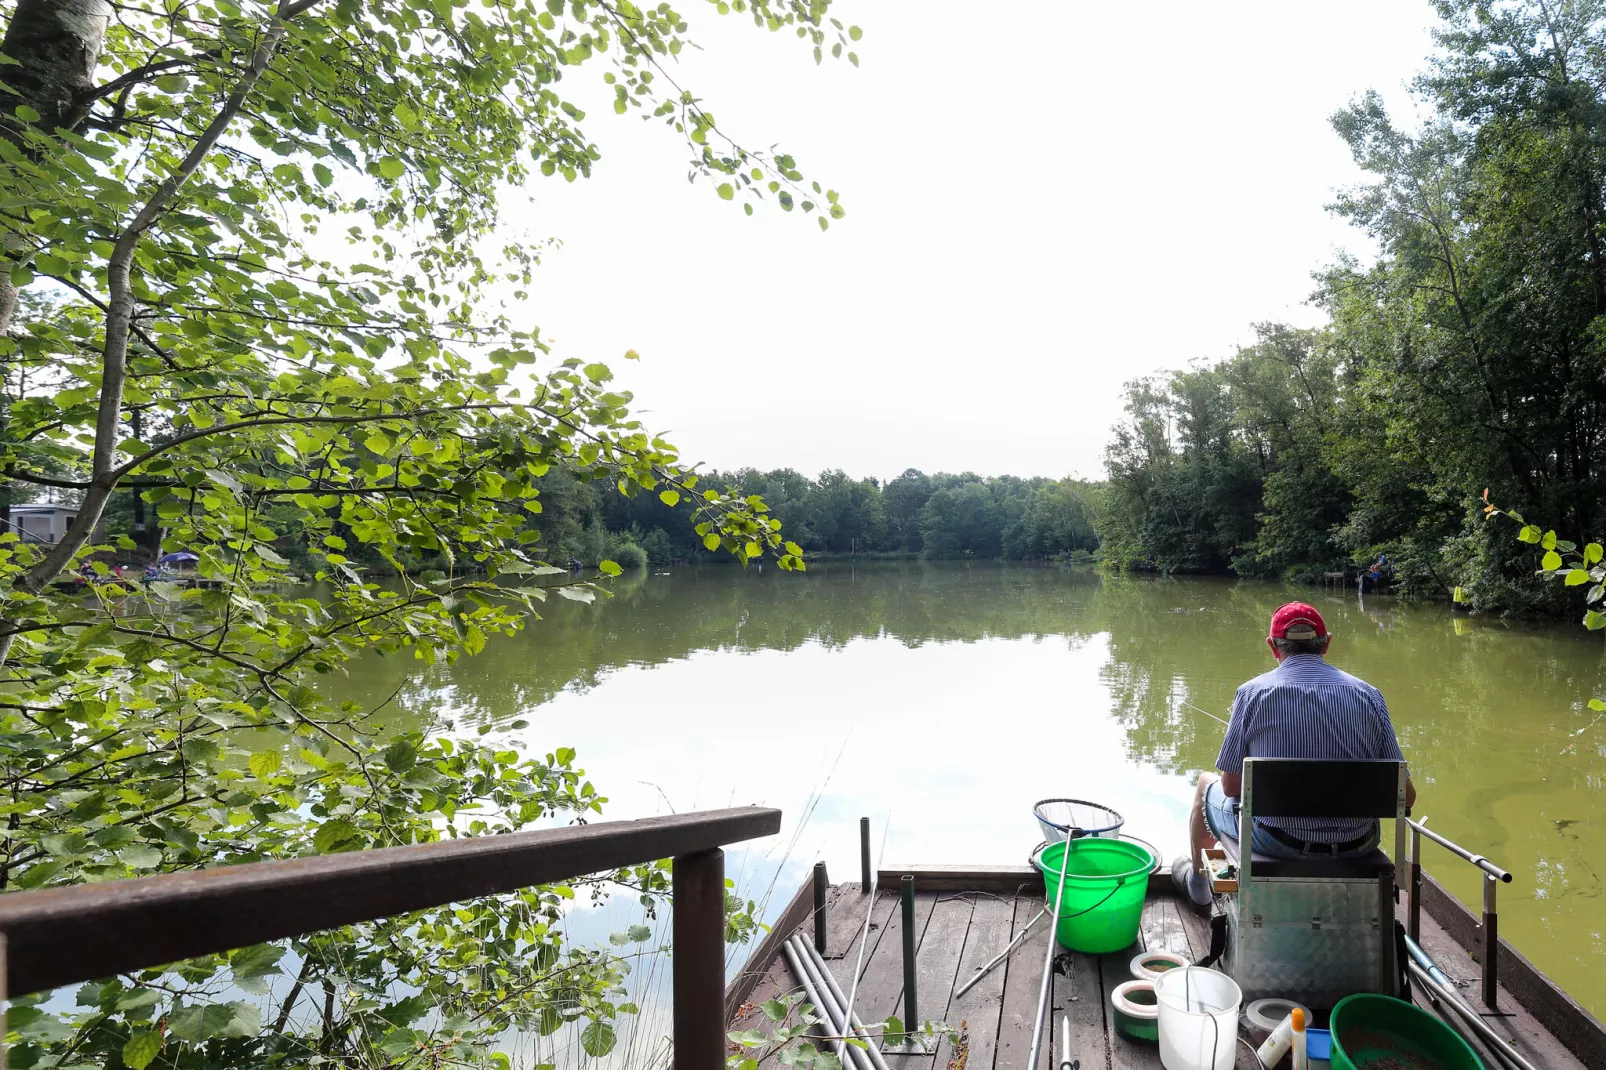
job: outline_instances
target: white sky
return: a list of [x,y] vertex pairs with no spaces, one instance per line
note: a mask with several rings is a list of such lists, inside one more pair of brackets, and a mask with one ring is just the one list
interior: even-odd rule
[[[849,216],[822,234],[813,219],[761,207],[751,219],[704,184],[687,184],[686,150],[673,131],[614,114],[600,92],[587,123],[604,156],[590,181],[539,181],[533,207],[509,198],[509,222],[564,243],[546,257],[530,299],[531,318],[566,356],[608,360],[653,429],[671,432],[687,460],[892,477],[905,468],[1028,475],[1102,474],[1102,451],[1129,378],[1231,353],[1259,319],[1315,324],[1311,273],[1342,247],[1366,254],[1365,238],[1325,211],[1334,190],[1361,178],[1327,118],[1357,93],[1376,87],[1396,111],[1410,111],[1405,86],[1432,49],[1427,0],[1315,0],[1223,3],[840,0],[832,14],[863,27],[859,70],[842,61],[816,68],[804,43],[692,2],[681,5],[705,53],[683,53],[677,79],[697,93],[736,138],[793,152],[806,175],[840,191]],[[643,354],[639,365],[619,359],[631,347]]]

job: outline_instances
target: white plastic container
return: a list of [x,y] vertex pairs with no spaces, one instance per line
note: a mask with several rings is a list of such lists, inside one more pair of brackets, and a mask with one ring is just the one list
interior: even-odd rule
[[1232,979],[1212,969],[1190,966],[1166,972],[1154,985],[1159,1011],[1158,1023],[1160,1059],[1166,1070],[1232,1070],[1235,1060],[1238,1022],[1242,992]]

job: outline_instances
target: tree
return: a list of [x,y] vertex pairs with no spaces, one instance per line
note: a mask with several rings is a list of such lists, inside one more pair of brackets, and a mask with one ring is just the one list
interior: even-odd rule
[[[638,423],[603,362],[546,362],[548,347],[492,294],[523,300],[535,252],[497,237],[498,199],[535,176],[585,177],[600,158],[562,78],[605,60],[617,111],[661,121],[686,140],[693,172],[719,197],[841,219],[837,195],[805,180],[791,156],[748,150],[731,138],[666,65],[688,42],[679,13],[622,2],[288,0],[159,7],[18,0],[0,7],[0,353],[10,374],[56,374],[50,389],[10,392],[1,462],[9,480],[79,496],[77,518],[61,543],[41,549],[0,533],[0,748],[9,790],[0,889],[31,888],[213,864],[504,831],[545,819],[582,820],[604,802],[563,747],[527,760],[514,747],[423,732],[378,739],[356,705],[331,706],[311,684],[359,654],[454,659],[527,622],[548,595],[591,600],[595,586],[545,586],[560,571],[540,527],[542,481],[552,477],[680,504],[702,544],[746,560],[773,551],[784,569],[801,564],[760,499],[702,486],[665,441]],[[402,918],[88,986],[66,1014],[23,1000],[12,1010],[13,1064],[229,1065],[314,1057],[366,1064],[489,1062],[489,1041],[511,1026],[547,1032],[583,1020],[582,1046],[594,1056],[610,1049],[624,967],[615,955],[565,946],[554,923],[585,881]],[[193,549],[209,589],[113,582],[104,559],[134,542],[93,543],[110,503],[134,494],[166,532],[163,549]],[[722,7],[837,53],[860,33],[830,20],[826,0],[742,0]],[[655,902],[667,872],[650,865],[610,876]],[[287,587],[289,550],[302,551],[326,598]],[[378,584],[363,564],[380,559],[404,575],[398,587]],[[86,592],[57,584],[83,569],[99,580]]]

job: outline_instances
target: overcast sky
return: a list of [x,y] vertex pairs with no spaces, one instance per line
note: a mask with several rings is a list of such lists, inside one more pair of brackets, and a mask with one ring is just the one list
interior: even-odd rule
[[972,2],[838,0],[832,14],[864,28],[858,70],[843,62],[816,67],[801,41],[684,3],[700,53],[684,53],[677,75],[739,140],[792,152],[807,175],[839,190],[849,215],[823,234],[812,219],[761,208],[752,218],[687,177],[687,151],[672,131],[613,113],[599,92],[587,126],[604,154],[590,181],[537,183],[534,205],[508,200],[510,222],[563,243],[542,264],[527,312],[564,355],[609,360],[654,429],[669,431],[687,458],[723,468],[792,466],[812,475],[828,467],[887,479],[906,469],[1100,477],[1103,449],[1127,379],[1233,353],[1260,319],[1316,324],[1311,274],[1342,247],[1367,255],[1367,241],[1325,210],[1334,190],[1361,178],[1327,118],[1356,94],[1374,87],[1400,112],[1410,109],[1406,86],[1432,48],[1427,0],[1312,0],[1269,2]]

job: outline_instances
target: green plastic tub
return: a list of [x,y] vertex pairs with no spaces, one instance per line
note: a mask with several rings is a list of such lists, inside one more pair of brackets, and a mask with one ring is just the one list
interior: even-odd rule
[[1484,1063],[1460,1035],[1429,1013],[1400,1000],[1378,994],[1355,994],[1342,999],[1331,1011],[1332,1070],[1405,1070],[1484,1070]]
[[1049,907],[1065,867],[1064,886],[1056,937],[1059,944],[1068,949],[1097,955],[1128,949],[1136,939],[1150,873],[1156,868],[1156,858],[1148,848],[1128,840],[1090,837],[1045,845],[1032,858],[1033,864],[1044,876]]

